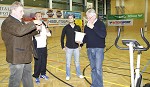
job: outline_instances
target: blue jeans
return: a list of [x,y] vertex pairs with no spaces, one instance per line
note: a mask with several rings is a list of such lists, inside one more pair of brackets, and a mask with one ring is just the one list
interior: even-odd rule
[[9,86],[7,87],[20,87],[20,84],[22,80],[23,86],[24,87],[34,87],[33,84],[32,74],[31,67],[31,63],[27,64],[10,64],[12,63],[9,64],[10,70],[10,71]]
[[70,78],[70,66],[71,62],[72,54],[74,54],[74,60],[76,68],[76,72],[77,76],[81,75],[80,69],[79,56],[79,48],[71,49],[66,47],[66,76],[69,76]]
[[91,70],[92,83],[91,87],[103,87],[103,76],[102,71],[103,73],[102,68],[102,66],[104,58],[104,48],[87,48],[88,57],[90,62]]

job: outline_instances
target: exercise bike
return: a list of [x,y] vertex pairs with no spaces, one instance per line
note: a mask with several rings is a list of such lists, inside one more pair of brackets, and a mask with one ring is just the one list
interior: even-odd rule
[[[131,76],[130,81],[131,79],[131,85],[129,86],[134,87],[143,87],[142,84],[142,75],[140,73],[140,62],[142,51],[147,51],[149,48],[149,43],[147,39],[145,38],[143,28],[140,29],[141,36],[143,40],[146,44],[147,46],[145,47],[141,46],[137,40],[133,39],[122,39],[122,44],[126,46],[127,47],[121,47],[118,45],[118,41],[120,37],[120,33],[121,29],[119,27],[117,37],[115,41],[115,45],[118,49],[123,50],[129,50],[130,58],[130,72]],[[137,51],[138,52],[137,57],[137,61],[135,71],[134,68],[134,51]]]

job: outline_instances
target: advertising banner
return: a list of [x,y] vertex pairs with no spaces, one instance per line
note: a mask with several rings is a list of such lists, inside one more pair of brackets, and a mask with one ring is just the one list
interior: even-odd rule
[[[24,13],[23,20],[27,22],[34,20],[34,16],[36,12],[41,12],[42,14],[42,18],[46,21],[48,21],[49,26],[64,26],[68,24],[68,18],[67,18],[69,14],[73,14],[77,20],[76,21],[77,24],[82,27],[81,12],[77,12],[67,11],[55,9],[44,8],[32,7],[24,7]],[[0,21],[0,25],[4,19],[4,18],[8,17],[8,16],[10,13],[10,5],[6,5],[0,4],[0,19],[3,19],[1,20]]]
[[129,19],[143,19],[144,18],[144,14],[142,13],[138,13],[140,14],[131,14],[117,15],[108,15],[108,20],[116,20]]
[[[60,26],[66,26],[68,23],[68,19],[50,19],[52,18],[48,19],[48,25],[49,27]],[[81,19],[77,19],[76,18],[75,23],[80,26],[80,28],[84,27],[82,25],[82,20]]]
[[62,10],[54,9],[49,9],[46,13],[47,16],[48,14],[48,18],[63,18],[63,11]]
[[[54,9],[43,8],[33,7],[25,7],[24,10],[24,18],[23,16],[24,20],[30,20],[34,18],[35,11],[36,12],[41,12],[42,13],[42,17],[45,18],[63,18],[63,11],[62,10]],[[10,12],[10,6],[8,5],[1,5],[0,3],[0,17],[8,17],[8,16]]]
[[73,14],[74,15],[76,19],[81,19],[81,12],[77,12],[67,11],[63,11],[63,14],[64,18],[67,18],[69,14]]
[[108,20],[107,24],[108,22],[108,26],[133,26],[133,20],[131,19],[129,20]]
[[10,6],[6,5],[1,5],[0,3],[0,17],[7,17],[9,15],[10,11]]
[[49,27],[60,26],[64,26],[68,24],[68,19],[48,19],[48,25]]

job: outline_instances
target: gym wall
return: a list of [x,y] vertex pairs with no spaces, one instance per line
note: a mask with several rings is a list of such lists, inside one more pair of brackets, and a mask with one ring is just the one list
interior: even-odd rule
[[[125,12],[125,14],[134,14],[141,13],[145,13],[145,0],[124,0]],[[133,26],[125,26],[124,29],[126,30],[130,29],[132,32],[132,30],[135,31],[139,30],[141,27],[144,28],[144,18],[142,19],[134,19],[133,22]],[[112,16],[114,14],[116,14],[116,0],[111,0],[111,12]],[[149,31],[150,27],[150,10],[148,10],[148,17],[147,28],[148,26],[147,30]],[[107,27],[111,29],[116,29],[116,27]],[[149,0],[148,4],[150,5],[150,2]],[[150,7],[149,5],[148,9],[150,9]]]

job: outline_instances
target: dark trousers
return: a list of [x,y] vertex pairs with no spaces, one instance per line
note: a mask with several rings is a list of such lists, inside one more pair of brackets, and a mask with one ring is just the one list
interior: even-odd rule
[[38,78],[40,74],[41,75],[45,75],[46,73],[47,57],[47,47],[43,48],[37,48],[37,52],[38,58],[34,58],[34,72],[33,77]]

